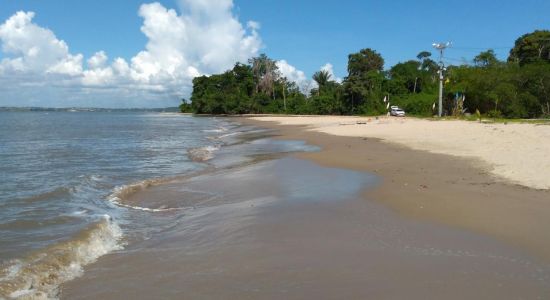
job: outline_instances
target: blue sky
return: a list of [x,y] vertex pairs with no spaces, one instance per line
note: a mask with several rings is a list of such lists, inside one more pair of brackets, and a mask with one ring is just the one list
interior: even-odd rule
[[[248,56],[263,52],[277,60],[284,60],[289,66],[289,77],[304,81],[314,72],[329,63],[333,65],[334,76],[342,78],[346,75],[347,54],[369,47],[381,52],[386,61],[386,69],[398,62],[414,58],[419,51],[431,49],[431,44],[436,41],[453,41],[453,47],[447,52],[448,62],[457,63],[470,60],[482,50],[493,48],[501,59],[505,59],[516,38],[535,29],[550,29],[550,1],[537,0],[513,1],[464,0],[460,1],[403,1],[295,1],[287,0],[269,1],[235,0],[230,15],[225,14],[217,1],[232,2],[228,0],[168,0],[158,1],[164,10],[174,9],[177,16],[187,15],[197,27],[195,34],[212,27],[208,22],[217,23],[216,18],[225,18],[228,23],[223,28],[233,26],[232,20],[237,20],[245,33],[240,35],[238,28],[225,35],[235,34],[241,45],[249,38],[262,43],[258,50],[253,44],[241,53],[234,53],[217,62],[193,63],[192,59],[199,59],[211,52],[204,48],[217,43],[211,40],[204,41],[200,51],[184,46],[173,46],[176,51],[194,52],[193,56],[184,53],[185,63],[181,67],[187,74],[180,76],[175,69],[169,74],[153,78],[150,71],[143,93],[128,94],[128,90],[137,85],[131,84],[124,95],[112,85],[128,81],[119,80],[99,78],[99,74],[80,74],[92,66],[85,62],[102,50],[107,56],[103,71],[116,58],[121,57],[133,70],[132,59],[141,51],[162,54],[155,46],[147,47],[148,42],[160,41],[157,48],[167,44],[162,39],[163,31],[171,28],[152,28],[148,37],[140,30],[147,17],[154,22],[170,13],[137,15],[142,4],[152,2],[133,0],[116,1],[100,0],[91,1],[31,0],[0,0],[0,25],[20,11],[36,13],[30,22],[27,17],[27,26],[31,23],[52,33],[55,38],[66,43],[69,55],[74,58],[81,54],[81,70],[59,71],[56,76],[72,76],[71,80],[63,77],[67,84],[62,87],[33,88],[44,92],[24,94],[21,90],[4,90],[0,86],[0,105],[89,106],[157,106],[177,103],[177,96],[189,95],[191,74],[207,74],[227,68],[231,61],[244,59]],[[33,69],[32,81],[19,71],[18,76],[27,82],[46,80]],[[20,53],[3,49],[0,53],[0,58],[16,59]],[[15,71],[13,66],[0,73],[0,80]],[[247,26],[247,22],[252,20],[261,24],[259,29]],[[80,86],[74,83],[77,77],[87,82]],[[168,76],[172,80],[163,87],[162,79]],[[0,35],[0,42],[4,48],[8,40]],[[19,84],[15,80],[12,74],[9,84]],[[198,2],[199,7],[192,12],[191,7]],[[50,65],[45,73],[52,74]],[[186,87],[178,90],[180,84]]]

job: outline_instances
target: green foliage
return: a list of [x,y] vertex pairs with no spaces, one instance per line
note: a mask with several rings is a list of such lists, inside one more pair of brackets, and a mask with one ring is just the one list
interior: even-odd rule
[[191,99],[193,109],[196,113],[217,114],[238,114],[258,111],[258,106],[255,99],[251,98],[254,87],[254,82],[251,67],[237,63],[233,69],[222,74],[207,76],[196,77],[193,81],[193,91]]
[[349,76],[358,76],[360,77],[364,74],[371,71],[375,71],[382,72],[384,64],[384,60],[381,55],[374,50],[368,48],[360,50],[360,52],[351,54],[348,57],[348,70]]
[[386,113],[386,109],[381,100],[385,94],[383,88],[387,79],[382,71],[384,63],[382,56],[375,51],[369,48],[360,50],[360,52],[348,55],[348,74],[343,83],[343,90],[345,97],[342,105],[343,111],[353,114],[360,114],[374,115]]
[[434,113],[432,109],[435,102],[437,102],[438,96],[436,93],[419,93],[417,94],[407,94],[395,97],[389,100],[391,103],[397,105],[405,110],[407,114],[412,115],[427,117],[431,117]]
[[511,118],[534,118],[543,116],[543,104],[550,101],[550,64],[544,63],[529,64],[521,67],[513,63],[504,64],[500,62],[496,64],[472,67],[464,66],[453,68],[450,74],[450,83],[444,87],[449,93],[446,98],[452,98],[456,92],[467,95],[464,105],[469,112],[474,112],[477,108],[481,113],[496,117],[499,113],[502,117]]
[[550,62],[550,30],[537,30],[535,31],[524,35],[517,39],[513,48],[511,49],[508,61],[517,63],[521,66],[532,63]]
[[330,75],[328,71],[324,70],[319,70],[321,71],[318,71],[312,76],[313,80],[317,83],[320,88],[321,88],[327,84],[330,80],[331,75]]
[[474,58],[474,63],[476,66],[483,67],[489,67],[494,66],[499,62],[497,58],[493,49],[489,49],[489,50],[482,52]]
[[180,112],[183,113],[192,113],[193,111],[191,104],[185,99],[182,99],[182,103],[179,106]]
[[495,110],[491,110],[487,112],[487,117],[492,118],[502,118],[502,114],[499,110],[493,109]]
[[[348,56],[348,74],[342,83],[335,82],[326,70],[317,71],[312,78],[317,84],[316,88],[306,92],[282,76],[275,61],[263,54],[249,60],[247,65],[238,63],[232,69],[220,74],[196,77],[193,81],[193,91],[190,104],[185,100],[180,106],[180,111],[210,114],[277,113],[300,114],[355,114],[378,115],[387,113],[387,104],[382,99],[389,96],[391,104],[401,106],[409,115],[432,116],[438,96],[438,64],[431,59],[431,53],[427,51],[419,52],[415,59],[399,63],[383,72],[384,58],[374,50],[367,48]],[[475,65],[447,66],[443,110],[445,115],[461,116],[464,111],[474,115],[479,119],[484,115],[494,118],[529,118],[550,117],[550,31],[536,31],[518,38],[507,62],[498,61],[493,50],[483,51],[473,59]]]
[[390,74],[391,78],[399,82],[407,92],[412,93],[416,93],[421,92],[423,83],[428,77],[427,71],[423,71],[421,68],[421,62],[413,60],[411,60],[404,63],[399,63],[394,66],[390,69]]
[[425,51],[420,52],[417,56],[417,59],[420,61],[424,60],[432,56],[431,52]]

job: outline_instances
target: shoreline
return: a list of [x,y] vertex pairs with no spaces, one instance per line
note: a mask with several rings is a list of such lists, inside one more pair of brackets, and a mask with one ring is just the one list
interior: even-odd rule
[[[414,158],[413,164],[422,158],[433,163],[433,154],[419,152],[415,154],[400,148],[389,148],[380,141],[360,138],[338,137],[308,131],[296,126],[282,126],[247,120],[235,120],[244,127],[262,128],[261,133],[243,138],[248,142],[234,144],[221,149],[211,162],[219,168],[176,181],[148,187],[125,198],[125,203],[145,207],[181,209],[151,212],[136,211],[139,222],[147,220],[145,226],[151,230],[144,239],[136,239],[123,250],[110,253],[86,268],[82,276],[62,285],[59,296],[63,299],[150,299],[154,298],[175,299],[181,298],[220,299],[336,299],[340,298],[417,299],[437,298],[458,299],[470,298],[511,299],[520,297],[543,298],[550,294],[550,266],[523,248],[475,231],[425,221],[424,217],[404,218],[390,202],[381,201],[377,192],[391,190],[401,196],[408,193],[404,187],[413,187],[416,183],[411,181],[398,189],[391,189],[392,185],[399,186],[408,175],[405,171],[416,169],[397,164],[402,157]],[[279,154],[237,165],[225,165],[226,155],[257,155],[259,146]],[[294,152],[295,145],[322,146],[321,152]],[[384,152],[390,160],[375,159]],[[390,172],[398,172],[392,181],[388,180]],[[286,152],[280,145],[284,143],[290,146]],[[416,203],[417,199],[408,199],[410,203]]]
[[411,149],[466,158],[481,166],[501,181],[542,190],[550,190],[550,162],[546,155],[550,150],[550,126],[537,124],[480,123],[471,121],[451,120],[442,121],[413,118],[399,118],[382,116],[376,117],[336,116],[253,116],[248,117],[260,121],[274,121],[283,125],[300,125],[307,126],[307,130],[326,133],[339,136],[378,138],[386,142]]
[[381,203],[402,215],[407,217],[456,227],[492,237],[514,246],[520,247],[541,260],[546,264],[550,263],[550,239],[547,232],[550,227],[550,219],[547,214],[550,209],[550,191],[530,188],[503,181],[491,175],[486,166],[467,158],[416,150],[383,141],[379,138],[340,136],[314,131],[304,125],[282,125],[271,120],[267,121],[243,117],[238,120],[244,123],[277,130],[281,139],[299,139],[322,148],[320,152],[294,154],[295,157],[311,160],[322,166],[342,168],[373,173],[381,177],[382,181],[378,186],[364,193],[364,198]]

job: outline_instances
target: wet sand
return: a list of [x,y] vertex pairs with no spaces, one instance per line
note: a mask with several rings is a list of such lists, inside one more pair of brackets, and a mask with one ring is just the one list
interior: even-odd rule
[[[548,193],[495,182],[486,174],[459,159],[401,148],[369,139],[330,136],[326,134],[306,132],[297,127],[272,126],[280,130],[280,139],[300,139],[323,148],[321,152],[303,153],[223,170],[177,182],[150,188],[127,200],[143,206],[150,201],[156,208],[160,203],[169,207],[195,207],[191,209],[163,212],[149,216],[168,220],[170,225],[151,233],[147,239],[129,245],[125,250],[108,255],[86,269],[85,275],[62,286],[61,297],[67,299],[118,299],[122,298],[149,299],[491,299],[545,299],[550,297],[550,269],[546,261],[548,238],[537,241],[549,227],[542,218]],[[525,205],[524,199],[534,199]]]
[[305,125],[309,131],[321,132],[339,136],[379,138],[387,142],[412,149],[467,158],[482,163],[483,167],[493,175],[504,181],[518,184],[535,189],[550,189],[550,161],[547,156],[550,151],[550,124],[509,123],[476,122],[460,120],[434,120],[414,118],[343,116],[251,116],[254,120],[267,121],[274,121],[283,125]]
[[373,172],[383,179],[380,186],[367,192],[365,196],[388,206],[403,215],[457,227],[492,236],[508,243],[522,247],[548,264],[550,259],[550,190],[533,189],[503,181],[492,176],[484,163],[460,157],[410,149],[373,138],[338,136],[306,130],[303,126],[279,125],[272,122],[255,121],[244,118],[243,122],[280,129],[282,138],[302,139],[311,144],[321,146],[323,151],[315,153],[300,153],[297,157],[310,159],[321,165]]

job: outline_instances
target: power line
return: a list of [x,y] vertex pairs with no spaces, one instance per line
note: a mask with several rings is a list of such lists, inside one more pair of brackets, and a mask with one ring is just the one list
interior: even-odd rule
[[514,47],[507,46],[491,47],[469,47],[465,46],[463,47],[454,47],[451,49],[466,50],[486,50],[490,49],[494,50],[501,49],[510,49]]

